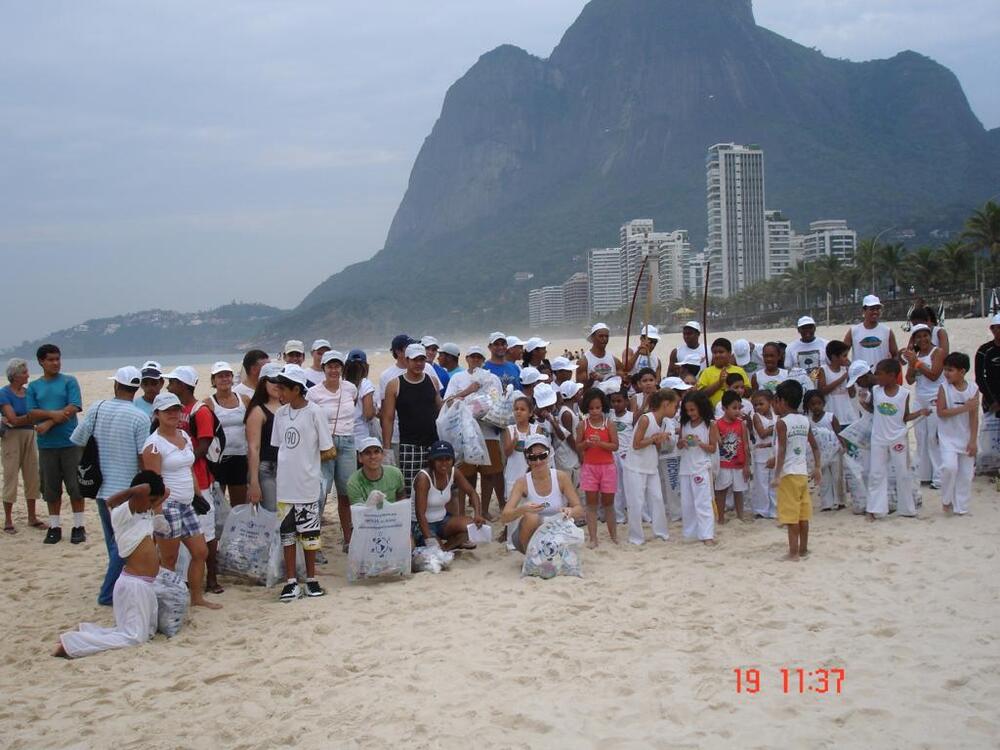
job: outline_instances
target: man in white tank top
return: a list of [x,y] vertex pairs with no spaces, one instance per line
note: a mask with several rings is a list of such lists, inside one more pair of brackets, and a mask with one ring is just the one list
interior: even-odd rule
[[591,348],[581,357],[577,368],[576,379],[587,388],[621,373],[623,369],[621,361],[607,352],[607,347],[610,337],[610,329],[605,323],[596,323],[592,326],[588,339],[591,343]]
[[697,361],[699,365],[699,372],[707,366],[705,351],[700,342],[701,326],[697,321],[688,321],[682,328],[683,343],[672,350],[668,365],[668,375],[681,376],[680,365],[686,362]]
[[876,295],[867,295],[863,300],[863,321],[851,327],[845,334],[844,341],[852,350],[852,359],[865,361],[870,365],[875,365],[883,359],[898,357],[898,348],[893,331],[880,322],[882,308],[880,300]]

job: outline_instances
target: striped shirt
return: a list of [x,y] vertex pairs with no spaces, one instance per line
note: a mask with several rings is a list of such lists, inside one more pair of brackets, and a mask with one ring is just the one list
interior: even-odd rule
[[129,487],[135,474],[139,472],[139,455],[150,432],[150,420],[130,402],[118,399],[107,399],[91,405],[71,435],[71,440],[75,445],[85,446],[92,434],[96,437],[103,480],[98,492],[98,498],[105,499],[116,493]]

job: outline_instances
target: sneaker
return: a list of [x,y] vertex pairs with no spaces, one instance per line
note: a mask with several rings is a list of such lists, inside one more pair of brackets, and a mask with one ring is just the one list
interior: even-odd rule
[[50,527],[48,530],[42,544],[55,544],[60,542],[62,538],[62,529],[58,527]]
[[326,592],[320,585],[318,581],[307,581],[305,584],[305,596],[310,597],[319,597],[324,596]]
[[302,597],[302,591],[298,583],[299,582],[290,582],[285,584],[280,595],[279,600],[283,602],[290,602]]
[[81,526],[82,527],[73,527],[71,531],[71,539],[70,537],[71,544],[78,544],[84,542],[86,539],[86,534],[85,527]]

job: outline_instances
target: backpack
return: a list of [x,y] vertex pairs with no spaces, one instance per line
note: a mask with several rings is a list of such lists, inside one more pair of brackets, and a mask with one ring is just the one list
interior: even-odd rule
[[99,457],[99,449],[95,434],[97,427],[100,407],[104,404],[104,400],[97,404],[93,431],[84,448],[77,467],[77,475],[80,492],[83,498],[93,499],[97,498],[103,479]]
[[[226,446],[226,436],[219,420],[212,409],[208,409],[213,421],[213,435],[205,457],[211,468],[220,462]],[[189,414],[188,430],[193,442],[197,440],[194,423],[195,421],[195,414],[202,408],[208,408],[204,402],[198,400]]]

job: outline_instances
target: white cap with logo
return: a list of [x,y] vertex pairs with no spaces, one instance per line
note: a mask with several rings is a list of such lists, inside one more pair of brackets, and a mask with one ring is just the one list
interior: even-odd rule
[[529,366],[521,369],[520,380],[523,385],[532,385],[544,381],[548,381],[549,379],[548,375],[541,373],[538,369]]
[[690,328],[699,332],[699,334],[702,330],[700,323],[697,321],[692,320],[685,323],[682,328]]
[[153,411],[163,411],[172,408],[179,408],[182,406],[179,399],[175,394],[168,392],[162,392],[153,399],[152,407]]
[[587,338],[590,340],[597,333],[601,331],[606,331],[610,333],[610,329],[608,325],[602,322],[599,322],[592,325],[590,332]]
[[491,345],[500,340],[507,341],[506,334],[500,331],[495,331],[490,334],[488,340],[488,344]]
[[455,357],[459,357],[461,353],[460,347],[456,344],[452,342],[446,342],[439,347],[439,352],[450,355]]
[[533,393],[537,407],[546,408],[555,404],[557,400],[557,395],[555,390],[547,383],[538,383]]
[[733,354],[737,365],[742,367],[749,363],[751,356],[751,350],[750,343],[745,339],[737,339],[733,344]]
[[553,372],[560,371],[565,371],[574,372],[576,369],[567,357],[556,357],[550,363]]

